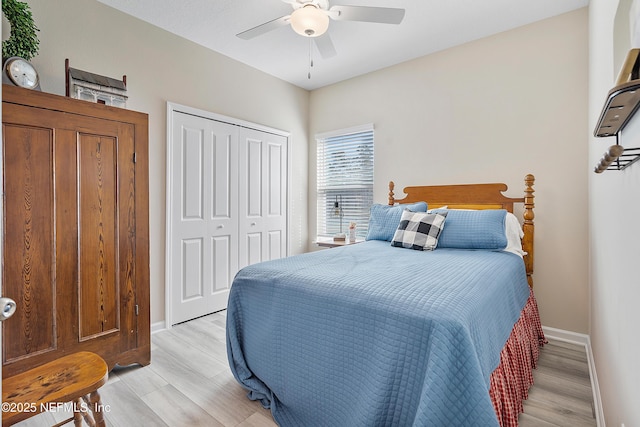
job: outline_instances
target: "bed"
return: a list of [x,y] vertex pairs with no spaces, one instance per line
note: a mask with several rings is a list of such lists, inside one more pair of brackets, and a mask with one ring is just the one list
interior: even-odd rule
[[[534,176],[526,175],[524,198],[505,197],[506,184],[487,184],[405,187],[405,198],[395,199],[394,184],[390,182],[388,205],[372,205],[369,235],[366,242],[251,265],[238,272],[231,289],[227,314],[227,349],[230,366],[236,380],[248,390],[248,397],[271,409],[275,422],[284,426],[515,426],[533,380],[532,373],[544,338],[533,290]],[[522,228],[517,220],[517,247],[513,248],[513,235],[507,236],[514,205],[522,204]]]

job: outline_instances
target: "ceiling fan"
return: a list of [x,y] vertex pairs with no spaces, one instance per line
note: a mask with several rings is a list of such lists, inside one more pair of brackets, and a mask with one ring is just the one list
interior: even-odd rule
[[262,24],[237,34],[237,37],[248,40],[284,26],[290,25],[296,33],[306,37],[314,38],[319,51],[322,57],[327,58],[334,56],[336,52],[329,35],[325,34],[328,28],[330,18],[334,20],[355,21],[392,24],[401,24],[406,10],[398,8],[336,5],[329,7],[329,0],[281,0],[293,6],[294,11],[290,14]]

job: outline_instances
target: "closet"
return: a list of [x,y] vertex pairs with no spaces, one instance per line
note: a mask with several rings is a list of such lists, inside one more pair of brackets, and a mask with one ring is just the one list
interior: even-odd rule
[[7,377],[72,352],[83,350],[95,352],[104,358],[108,365],[148,364],[150,359],[148,186],[148,116],[142,113],[4,85],[2,95],[4,216],[2,250],[3,294],[17,302],[16,314],[2,324],[3,354],[3,376]]
[[227,298],[232,281],[239,268],[258,262],[287,256],[288,186],[288,133],[180,105],[168,103],[167,190],[166,318],[169,325],[185,321],[226,308]]

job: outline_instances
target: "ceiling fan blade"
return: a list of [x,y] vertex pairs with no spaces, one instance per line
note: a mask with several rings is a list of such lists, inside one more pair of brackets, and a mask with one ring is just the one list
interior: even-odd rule
[[339,20],[358,21],[380,23],[395,24],[400,24],[405,16],[405,9],[395,8],[372,7],[362,6],[356,6],[336,5],[329,8],[329,16],[335,20]]
[[290,14],[285,16],[281,17],[257,26],[250,29],[237,34],[237,37],[247,40],[257,37],[268,32],[284,26],[289,25]]
[[332,57],[336,56],[337,52],[336,51],[333,43],[328,33],[326,33],[321,36],[313,38],[319,52],[323,59],[328,59]]

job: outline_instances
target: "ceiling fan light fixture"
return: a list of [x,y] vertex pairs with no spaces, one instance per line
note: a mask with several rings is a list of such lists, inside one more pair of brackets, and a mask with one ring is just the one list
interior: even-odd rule
[[292,27],[296,33],[306,37],[317,37],[323,34],[327,31],[329,24],[329,16],[313,4],[308,4],[301,8],[297,9],[291,14],[290,21]]

